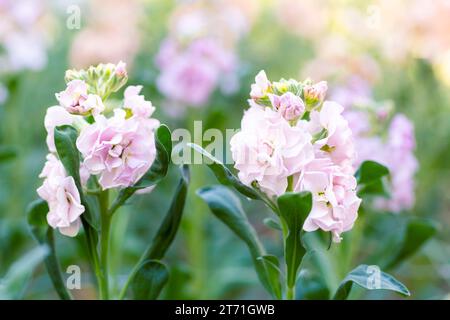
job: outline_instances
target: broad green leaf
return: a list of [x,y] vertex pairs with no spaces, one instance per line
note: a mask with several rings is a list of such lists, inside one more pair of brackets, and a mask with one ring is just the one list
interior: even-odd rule
[[122,296],[126,294],[128,288],[128,284],[132,282],[137,275],[137,273],[141,265],[145,261],[151,260],[153,261],[162,259],[176,236],[181,220],[185,204],[190,176],[189,175],[189,168],[187,165],[183,165],[180,169],[181,174],[181,178],[173,199],[168,211],[155,236],[152,242],[143,254],[136,266],[131,273],[127,282],[122,290]]
[[263,221],[263,222],[266,226],[275,230],[277,230],[281,231],[282,229],[279,223],[279,222],[272,218],[265,218]]
[[258,258],[258,260],[264,264],[266,271],[269,283],[274,296],[278,299],[282,299],[282,289],[280,279],[282,273],[280,270],[279,261],[277,257],[273,255],[266,255]]
[[160,293],[167,282],[169,277],[169,273],[166,266],[160,262],[156,260],[146,260],[141,263],[131,283],[132,292],[133,292],[134,299],[141,300],[152,300],[157,299]]
[[396,254],[392,256],[388,263],[383,267],[386,269],[391,269],[397,266],[419,250],[423,244],[436,234],[438,228],[437,224],[433,221],[425,219],[419,218],[414,218],[408,220],[401,244],[400,245]]
[[162,125],[156,130],[155,135],[156,157],[150,168],[146,173],[135,185],[122,189],[109,210],[111,214],[113,213],[129,199],[137,190],[149,187],[155,185],[159,182],[166,176],[170,162],[170,158],[172,150],[171,132],[166,125]]
[[3,162],[9,161],[13,159],[17,156],[17,149],[13,147],[9,146],[0,146],[0,163]]
[[221,184],[234,187],[236,190],[245,196],[252,199],[261,199],[261,198],[257,191],[251,187],[244,185],[224,164],[212,155],[198,145],[193,143],[189,143],[188,146],[201,154],[208,159],[212,163],[207,163],[208,167],[210,168],[218,180]]
[[313,269],[306,269],[302,266],[297,280],[296,287],[296,300],[328,300],[330,296],[330,291],[324,280],[318,273],[313,271]]
[[350,292],[354,283],[368,290],[388,290],[393,291],[405,296],[409,296],[410,294],[409,290],[400,282],[392,276],[380,270],[378,266],[360,265],[348,274],[341,283],[333,298],[335,300],[346,300]]
[[170,207],[166,215],[155,236],[151,245],[144,254],[143,259],[148,260],[146,259],[158,260],[163,258],[167,250],[171,244],[178,230],[182,216],[187,194],[188,186],[190,177],[189,176],[189,169],[187,165],[181,166],[181,178]]
[[214,215],[231,229],[247,246],[251,254],[253,262],[259,278],[264,287],[275,297],[277,297],[277,290],[271,286],[271,274],[266,265],[260,257],[266,256],[265,250],[257,236],[256,232],[249,222],[243,210],[239,199],[228,188],[221,185],[214,185],[197,190],[197,194],[206,202]]
[[389,169],[386,167],[374,161],[364,161],[359,168],[355,174],[358,184],[368,184],[374,182],[372,181],[378,180],[385,176],[389,175]]
[[[85,211],[82,216],[82,220],[86,221],[94,230],[99,230],[99,223],[98,218],[94,215],[90,205],[86,200],[81,184],[79,169],[80,169],[80,157],[79,152],[76,146],[76,142],[78,134],[76,129],[74,127],[67,125],[55,127],[54,132],[54,140],[58,155],[58,156],[64,167],[68,175],[73,177],[74,180],[80,195],[81,202],[85,208]],[[93,231],[86,230],[86,232],[93,234]]]
[[280,211],[281,219],[283,219],[287,228],[285,238],[285,256],[287,268],[287,282],[291,289],[294,287],[299,267],[306,250],[303,246],[301,240],[301,231],[304,223],[312,207],[312,196],[310,192],[304,192],[298,193],[288,192],[279,197],[278,198],[278,206]]
[[28,212],[28,224],[33,235],[40,245],[45,245],[48,249],[48,254],[44,260],[46,268],[55,289],[61,299],[66,300],[71,299],[71,296],[66,287],[62,276],[60,267],[55,248],[54,239],[54,233],[52,228],[47,225],[46,216],[48,212],[48,206],[46,202],[42,200],[36,200],[29,205]]
[[389,196],[389,193],[387,191],[388,188],[386,184],[385,179],[389,174],[388,168],[374,161],[364,161],[359,168],[355,174],[358,184],[358,195],[362,196],[365,195],[374,195]]
[[45,245],[41,245],[33,249],[11,265],[5,276],[0,281],[0,300],[13,299],[21,299],[25,291],[33,271],[37,266],[49,253],[49,248]]

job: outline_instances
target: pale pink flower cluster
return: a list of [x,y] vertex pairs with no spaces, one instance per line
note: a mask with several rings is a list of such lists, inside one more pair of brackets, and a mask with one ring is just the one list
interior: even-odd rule
[[47,220],[49,225],[54,228],[58,228],[62,234],[73,237],[78,233],[81,223],[80,216],[85,210],[84,206],[80,204],[80,196],[73,177],[67,175],[62,164],[53,153],[47,154],[47,161],[39,177],[45,179],[42,186],[37,189],[38,195],[48,203],[49,211],[47,215]]
[[171,38],[167,38],[162,43],[158,54],[156,58],[156,63],[161,72],[157,79],[157,84],[159,89],[166,97],[171,102],[195,107],[199,107],[205,105],[216,88],[222,86],[224,91],[232,91],[236,89],[236,80],[234,77],[236,69],[236,57],[234,53],[223,46],[220,42],[213,38],[203,38],[197,39],[184,46]]
[[[49,225],[60,230],[63,235],[74,236],[78,233],[80,225],[80,216],[85,209],[81,202],[80,195],[73,177],[67,175],[62,164],[58,158],[54,140],[54,131],[57,126],[66,125],[71,125],[79,131],[79,135],[76,141],[76,146],[81,155],[80,171],[81,187],[85,188],[91,176],[98,176],[98,182],[102,189],[119,188],[128,187],[136,183],[148,170],[156,157],[156,149],[154,141],[154,131],[159,124],[158,120],[151,118],[155,108],[140,93],[142,86],[129,86],[124,93],[123,105],[110,111],[104,107],[104,103],[98,95],[88,93],[88,88],[93,86],[81,80],[73,80],[68,83],[66,90],[56,95],[61,105],[48,108],[44,121],[47,132],[47,144],[50,152],[40,177],[45,179],[42,186],[37,191],[40,197],[48,202],[49,210],[47,217]],[[121,63],[118,67],[120,72],[126,72]],[[139,193],[152,191],[145,189]],[[91,105],[90,100],[95,100]]]
[[153,135],[153,131],[159,123],[156,119],[141,119],[138,115],[127,119],[125,110],[121,109],[115,109],[115,114],[110,118],[101,115],[96,118],[94,123],[83,128],[77,140],[77,147],[81,153],[84,159],[83,163],[90,174],[99,176],[99,182],[102,188],[105,189],[130,186],[137,182],[145,173],[149,169],[155,158],[156,152]]
[[340,88],[333,95],[333,99],[342,102],[345,107],[344,116],[347,120],[353,132],[357,156],[355,164],[359,166],[363,161],[368,160],[377,161],[390,169],[390,198],[377,198],[374,202],[374,208],[394,212],[412,209],[415,201],[415,181],[414,177],[418,169],[418,162],[414,154],[415,146],[414,125],[404,114],[391,115],[392,111],[389,104],[376,104],[370,99],[371,91],[364,82],[358,84],[356,80],[348,85]]
[[313,208],[304,225],[305,232],[320,229],[331,232],[336,243],[341,240],[340,234],[351,229],[356,219],[361,200],[357,197],[353,163],[355,156],[352,134],[347,122],[342,115],[343,107],[333,101],[324,101],[327,87],[325,82],[314,84],[307,80],[303,83],[292,80],[276,82],[270,82],[262,70],[256,77],[251,89],[250,107],[244,114],[241,124],[241,131],[234,135],[230,142],[232,155],[239,178],[244,184],[255,186],[270,197],[279,196],[288,191],[310,191],[313,196]]

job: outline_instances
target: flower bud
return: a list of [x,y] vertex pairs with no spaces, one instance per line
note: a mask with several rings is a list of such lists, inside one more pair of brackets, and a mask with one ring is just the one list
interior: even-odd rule
[[70,70],[66,71],[65,79],[67,83],[75,80],[84,80],[88,86],[88,92],[100,96],[103,100],[112,93],[117,91],[126,84],[128,78],[126,70],[126,66],[124,62],[120,61],[117,65],[109,63],[110,64],[100,64],[96,66],[92,66],[85,70]]
[[303,88],[303,95],[304,99],[306,102],[308,109],[315,107],[315,106],[320,104],[324,101],[327,90],[328,89],[326,81],[322,81],[313,85],[308,83]]
[[285,92],[282,96],[278,96],[270,93],[269,97],[271,101],[273,106],[282,116],[282,117],[288,121],[294,121],[298,119],[303,114],[305,110],[305,106],[303,100],[299,97],[290,92]]

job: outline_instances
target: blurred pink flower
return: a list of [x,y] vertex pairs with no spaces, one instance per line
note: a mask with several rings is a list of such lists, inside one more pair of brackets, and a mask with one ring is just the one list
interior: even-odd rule
[[49,211],[47,215],[48,224],[53,228],[58,228],[60,232],[64,235],[72,237],[77,235],[81,224],[79,216],[86,210],[80,201],[80,196],[74,181],[73,177],[67,175],[61,162],[52,154],[48,154],[46,163],[39,177],[45,179],[42,186],[37,189],[39,196],[48,203]]
[[234,74],[236,66],[236,58],[234,54],[221,46],[219,42],[213,39],[201,38],[192,42],[184,49],[172,39],[167,39],[163,41],[159,52],[156,57],[155,61],[161,72],[157,79],[157,84],[162,93],[170,100],[180,103],[195,107],[203,106],[208,100],[213,91],[218,87],[227,91],[227,88],[221,87],[222,79],[226,79],[231,84],[229,75]]
[[328,88],[327,82],[325,81],[324,81],[317,82],[319,83],[304,86],[303,91],[304,98],[307,102],[309,104],[316,104],[321,103],[324,101]]
[[238,176],[243,183],[249,185],[255,180],[263,191],[270,195],[282,195],[288,186],[287,177],[299,171],[314,158],[313,148],[311,144],[311,135],[301,127],[291,127],[287,121],[278,113],[268,108],[253,106],[245,112],[241,124],[241,131],[232,137],[230,142],[232,155],[235,162],[235,168],[239,171]]
[[356,194],[356,180],[353,175],[343,172],[340,167],[335,165],[328,159],[324,158],[311,161],[296,178],[297,181],[294,189],[296,192],[305,191],[310,191],[313,196],[313,207],[304,224],[303,229],[308,232],[320,229],[331,232],[333,237],[333,242],[341,242],[340,234],[351,229],[356,219],[361,200]]
[[99,182],[103,189],[107,189],[117,187],[127,187],[132,185],[140,179],[150,167],[155,158],[156,152],[153,135],[155,129],[159,122],[154,119],[142,119],[138,117],[133,117],[126,120],[126,112],[121,109],[115,109],[115,115],[108,119],[101,115],[97,116],[94,123],[83,128],[77,140],[77,146],[84,158],[83,163],[89,172],[94,175],[100,175]]

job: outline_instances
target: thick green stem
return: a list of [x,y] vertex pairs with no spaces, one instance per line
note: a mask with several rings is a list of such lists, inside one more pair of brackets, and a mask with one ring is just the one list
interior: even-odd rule
[[291,288],[287,286],[286,289],[286,300],[294,300],[294,293],[295,291],[293,287]]
[[100,298],[104,300],[109,299],[109,284],[108,265],[108,261],[109,245],[110,237],[111,217],[108,212],[109,200],[109,191],[102,191],[98,197],[100,206],[101,222],[101,231],[100,244],[101,254],[100,258],[101,276],[101,280],[99,283]]
[[[285,291],[285,299],[288,300],[294,300],[295,296],[295,284],[291,287],[289,283],[289,278],[290,277],[286,276]],[[280,217],[280,222],[282,230],[284,254],[286,257],[286,241],[289,231],[287,224],[284,221],[282,217]],[[290,274],[290,265],[286,264],[286,275]],[[286,258],[285,256],[285,260],[286,262]]]

